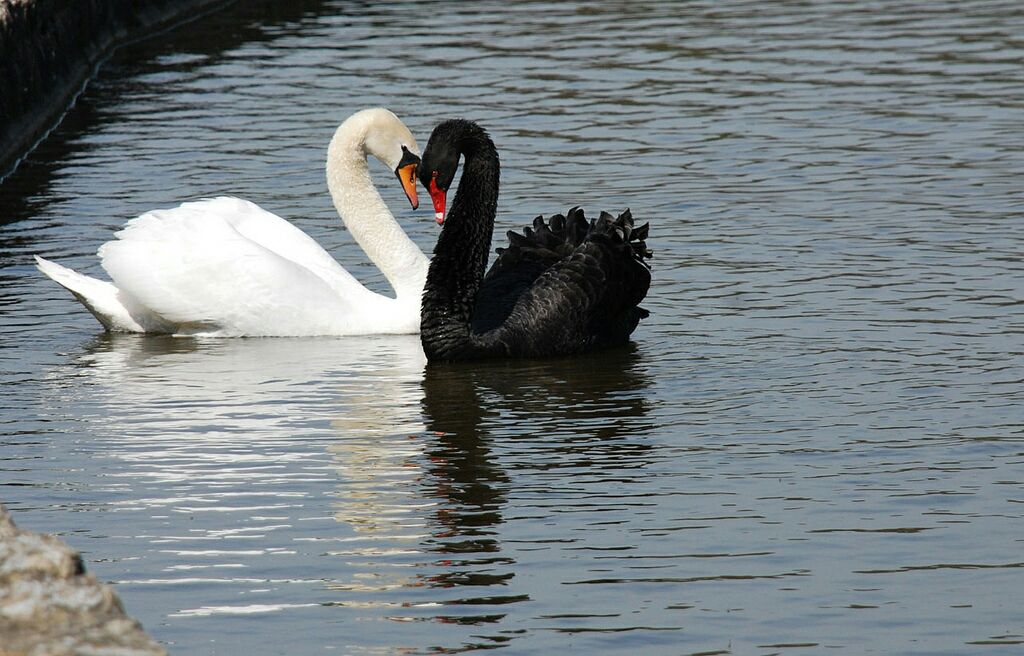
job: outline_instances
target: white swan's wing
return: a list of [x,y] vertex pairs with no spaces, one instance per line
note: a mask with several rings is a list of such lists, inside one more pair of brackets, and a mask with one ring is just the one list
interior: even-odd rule
[[214,214],[229,222],[239,233],[270,250],[311,270],[342,293],[354,293],[353,287],[363,291],[363,286],[311,237],[288,221],[281,218],[251,202],[231,197],[220,197],[213,199],[182,204],[178,209],[183,212],[197,212],[207,216]]
[[[314,272],[341,293],[356,293],[364,287],[312,238],[289,222],[249,201],[232,197],[218,197],[184,203],[173,209],[150,211],[130,221],[114,236],[123,241],[138,240],[149,241],[168,238],[174,241],[196,243],[202,234],[214,239],[225,224],[253,242]],[[213,247],[217,247],[216,242],[210,242]]]
[[314,241],[291,224],[249,202],[229,197],[186,203],[175,209],[149,212],[129,222],[117,235],[118,239],[104,244],[98,253],[115,286],[176,327],[176,332],[251,335],[305,335],[350,333],[358,311],[374,304],[376,294],[367,291]]

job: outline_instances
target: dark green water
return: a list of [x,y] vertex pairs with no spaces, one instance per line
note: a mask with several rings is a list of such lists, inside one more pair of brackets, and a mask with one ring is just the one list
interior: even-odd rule
[[[309,3],[250,3],[122,51],[106,64],[62,124],[0,188],[0,499],[25,528],[58,533],[84,553],[90,571],[115,584],[130,613],[175,654],[426,653],[503,647],[507,653],[766,654],[1017,654],[1024,643],[1024,183],[1024,10],[1015,2],[828,3]],[[326,142],[347,114],[375,104],[392,108],[424,143],[434,123],[454,115],[475,118],[492,131],[503,159],[498,236],[543,212],[624,208],[651,222],[655,282],[632,348],[569,361],[427,368],[416,338],[205,340],[103,335],[93,317],[30,265],[36,253],[101,276],[95,251],[124,221],[147,210],[209,195],[236,194],[295,221],[364,281],[384,283],[336,219],[322,178]],[[410,235],[427,250],[437,235],[430,211],[410,212],[392,175],[376,166],[381,191]]]

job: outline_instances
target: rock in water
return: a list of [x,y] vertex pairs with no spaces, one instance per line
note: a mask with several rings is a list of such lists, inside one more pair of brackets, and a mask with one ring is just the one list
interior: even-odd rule
[[55,536],[39,534],[17,528],[4,508],[0,504],[0,656],[56,656],[88,654],[92,656],[135,656],[166,655],[166,651],[143,631],[140,624],[126,615],[119,599],[110,586],[99,583],[93,575],[86,573],[80,555]]

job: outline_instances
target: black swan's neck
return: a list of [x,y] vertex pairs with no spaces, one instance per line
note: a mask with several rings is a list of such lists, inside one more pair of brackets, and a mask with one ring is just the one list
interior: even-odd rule
[[472,333],[470,326],[476,295],[483,277],[489,254],[498,198],[500,169],[497,151],[486,132],[474,124],[464,123],[454,137],[454,145],[464,158],[462,177],[435,248],[426,281],[421,312],[421,340],[427,357],[432,360],[459,360],[486,352],[489,348],[486,340]]

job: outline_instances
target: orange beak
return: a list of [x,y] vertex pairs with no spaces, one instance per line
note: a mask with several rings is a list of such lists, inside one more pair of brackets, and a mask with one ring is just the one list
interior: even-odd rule
[[411,163],[397,169],[396,174],[411,205],[414,210],[418,208],[418,200],[416,184],[416,175],[417,163]]
[[435,219],[438,225],[443,225],[446,215],[446,191],[439,188],[436,183],[437,172],[435,172],[430,182],[429,191],[435,210]]

